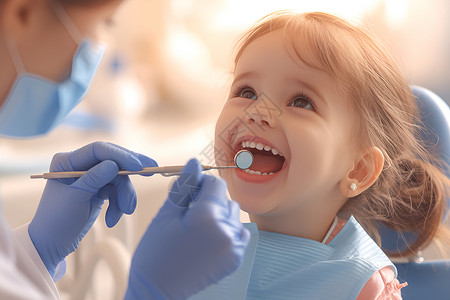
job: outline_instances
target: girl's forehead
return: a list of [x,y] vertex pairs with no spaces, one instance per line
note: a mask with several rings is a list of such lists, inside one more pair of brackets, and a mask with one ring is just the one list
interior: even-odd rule
[[283,63],[287,64],[286,67],[299,68],[309,68],[322,71],[326,70],[320,66],[319,58],[320,54],[315,51],[309,46],[310,42],[305,37],[295,36],[289,32],[281,30],[276,30],[260,36],[246,44],[236,62],[235,71],[263,62],[266,65],[272,63],[276,64]]
[[[317,79],[329,81],[333,81],[327,72],[321,68],[316,67],[317,63],[316,54],[308,53],[311,50],[307,47],[298,48],[293,42],[290,37],[280,30],[280,31],[271,32],[261,36],[253,40],[246,45],[236,63],[235,70],[235,76],[245,72],[260,72],[272,76],[311,77],[311,80]],[[310,63],[311,59],[314,63]]]

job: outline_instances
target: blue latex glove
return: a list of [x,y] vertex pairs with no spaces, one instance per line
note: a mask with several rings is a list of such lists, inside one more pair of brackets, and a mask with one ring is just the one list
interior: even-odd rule
[[28,228],[30,237],[48,271],[52,277],[58,264],[69,254],[77,249],[79,243],[90,229],[95,221],[105,200],[109,198],[109,204],[106,214],[106,223],[108,227],[113,227],[119,220],[124,213],[129,214],[133,213],[136,206],[136,194],[133,186],[128,176],[117,175],[119,168],[131,171],[138,171],[145,167],[158,166],[155,161],[143,155],[135,153],[114,144],[102,142],[95,142],[72,152],[55,154],[50,167],[50,172],[89,170],[81,178],[53,179],[48,180],[35,215]]
[[201,174],[202,166],[194,159],[188,162],[181,175],[174,184],[165,203],[146,231],[134,254],[130,271],[129,284],[125,299],[185,299],[235,271],[241,264],[250,236],[248,230],[244,228],[239,219],[239,206],[236,202],[228,200],[224,181],[216,177]]

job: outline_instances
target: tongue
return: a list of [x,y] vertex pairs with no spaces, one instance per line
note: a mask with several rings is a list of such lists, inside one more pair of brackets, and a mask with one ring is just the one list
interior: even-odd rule
[[254,153],[254,160],[250,168],[250,169],[255,171],[259,171],[262,173],[268,173],[272,172],[274,173],[280,170],[282,166],[283,162],[278,158],[275,156],[271,154]]

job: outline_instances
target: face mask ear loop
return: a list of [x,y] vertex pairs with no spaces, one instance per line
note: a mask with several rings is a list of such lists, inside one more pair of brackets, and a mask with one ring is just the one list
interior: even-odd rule
[[5,38],[6,45],[12,61],[15,67],[17,74],[19,75],[26,72],[26,70],[17,48],[12,38],[8,37]]
[[76,43],[78,46],[82,41],[82,36],[80,32],[76,26],[70,18],[66,11],[62,6],[61,4],[54,0],[49,0],[48,2],[55,14],[62,24],[63,26],[71,37]]

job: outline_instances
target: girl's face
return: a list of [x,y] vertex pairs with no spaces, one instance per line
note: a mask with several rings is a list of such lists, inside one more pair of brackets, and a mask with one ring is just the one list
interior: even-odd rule
[[217,122],[215,135],[216,163],[220,165],[231,164],[236,152],[244,148],[250,150],[254,155],[254,162],[249,171],[234,169],[222,170],[220,174],[227,182],[231,197],[240,203],[241,208],[249,213],[251,218],[269,218],[272,224],[288,223],[296,219],[315,220],[321,216],[335,215],[341,206],[345,203],[346,195],[339,183],[354,167],[353,162],[356,158],[352,137],[358,122],[349,100],[336,81],[323,71],[311,68],[303,63],[290,52],[294,49],[284,42],[282,32],[275,32],[263,36],[251,42],[243,52],[237,64],[229,97]]

